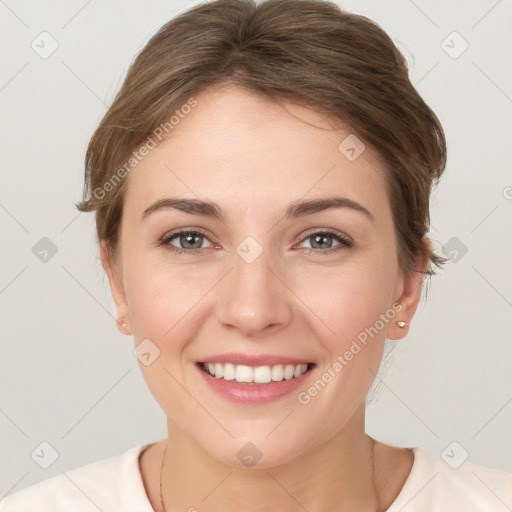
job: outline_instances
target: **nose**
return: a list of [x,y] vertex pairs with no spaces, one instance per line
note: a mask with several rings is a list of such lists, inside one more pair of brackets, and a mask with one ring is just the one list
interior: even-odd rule
[[267,255],[268,251],[264,251],[256,260],[249,263],[236,253],[233,256],[233,267],[226,277],[220,284],[218,299],[216,303],[216,313],[218,321],[226,327],[232,330],[237,330],[239,335],[248,338],[261,338],[277,331],[290,323],[292,316],[292,295],[286,285],[286,280],[277,269],[277,265],[272,265],[271,258]]

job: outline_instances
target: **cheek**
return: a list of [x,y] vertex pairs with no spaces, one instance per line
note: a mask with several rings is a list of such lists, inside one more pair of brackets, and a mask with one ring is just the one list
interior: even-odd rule
[[396,313],[392,306],[391,300],[394,288],[394,274],[392,261],[379,261],[375,258],[371,263],[367,261],[347,266],[337,272],[331,268],[302,281],[301,293],[308,298],[310,325],[314,327],[317,340],[323,347],[324,356],[320,362],[316,378],[297,394],[298,401],[310,415],[320,418],[328,417],[330,421],[324,421],[319,425],[312,421],[316,433],[328,437],[335,434],[361,404],[374,381],[381,363],[387,326]]
[[347,350],[353,340],[361,338],[370,330],[375,340],[384,339],[386,332],[386,327],[394,310],[390,312],[396,277],[395,265],[392,258],[385,259],[372,257],[338,268],[327,268],[317,269],[312,275],[297,282],[298,296],[307,298],[306,303],[311,310],[310,315],[318,319],[312,325],[317,326],[315,330],[327,349],[331,357]]
[[145,338],[149,338],[159,345],[169,345],[166,341],[173,340],[173,345],[183,338],[183,333],[190,329],[191,322],[197,323],[201,300],[211,287],[210,279],[202,272],[188,271],[186,268],[168,264],[165,255],[152,258],[131,254],[126,270],[126,289],[134,337],[137,342]]
[[139,364],[142,374],[151,393],[169,418],[180,425],[184,420],[182,415],[190,406],[190,396],[183,392],[182,385],[186,385],[190,361],[184,359],[187,345],[197,332],[198,328],[206,319],[202,299],[212,285],[206,276],[169,267],[162,261],[156,262],[133,255],[127,268],[127,292],[133,336],[136,346],[147,347],[152,359],[148,365],[141,357]]

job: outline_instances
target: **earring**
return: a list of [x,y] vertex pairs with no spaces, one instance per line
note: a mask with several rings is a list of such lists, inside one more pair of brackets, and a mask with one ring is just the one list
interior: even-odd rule
[[122,327],[126,327],[127,325],[126,321],[125,320],[123,316],[122,318],[117,321],[119,322]]
[[399,328],[403,328],[407,326],[408,324],[407,322],[403,321],[398,321],[396,322]]

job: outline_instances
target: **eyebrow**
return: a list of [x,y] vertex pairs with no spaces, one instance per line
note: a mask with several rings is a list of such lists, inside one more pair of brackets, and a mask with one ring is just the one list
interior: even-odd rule
[[[301,217],[334,208],[348,208],[363,214],[374,223],[375,219],[368,209],[367,209],[360,204],[350,199],[341,197],[328,197],[304,201],[295,201],[290,204],[285,211],[284,218],[288,219]],[[195,199],[179,198],[165,198],[157,201],[144,210],[142,217],[143,220],[153,213],[163,209],[177,209],[190,214],[202,215],[218,219],[224,221],[226,218],[222,211],[216,203],[212,202]]]

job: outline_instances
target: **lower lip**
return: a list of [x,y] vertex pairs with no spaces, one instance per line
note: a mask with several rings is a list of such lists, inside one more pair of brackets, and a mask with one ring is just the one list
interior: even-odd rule
[[300,376],[288,380],[284,380],[276,382],[271,382],[267,384],[258,384],[240,383],[235,380],[228,381],[221,378],[214,377],[205,371],[201,369],[199,364],[196,364],[197,370],[210,388],[217,393],[225,398],[237,403],[254,404],[263,404],[275,401],[293,392],[303,385],[315,366]]

